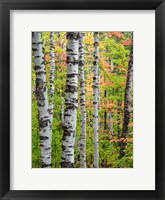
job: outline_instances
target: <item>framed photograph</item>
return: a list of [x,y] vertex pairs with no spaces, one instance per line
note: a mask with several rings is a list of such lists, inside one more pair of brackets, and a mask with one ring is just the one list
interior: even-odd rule
[[0,20],[1,55],[0,76],[1,95],[0,102],[1,109],[0,116],[0,140],[1,144],[0,155],[0,199],[67,199],[71,198],[80,199],[116,199],[164,199],[164,150],[163,146],[164,140],[164,83],[163,79],[164,73],[164,50],[165,4],[163,0],[152,1],[148,0],[117,1],[105,0],[90,0],[86,2],[79,0],[48,1],[40,0],[14,0],[6,1],[2,0],[0,6],[2,14]]

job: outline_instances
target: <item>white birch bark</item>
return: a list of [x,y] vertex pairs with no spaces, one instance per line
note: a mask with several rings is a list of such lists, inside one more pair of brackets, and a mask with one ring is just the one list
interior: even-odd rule
[[79,48],[79,69],[80,87],[80,105],[81,121],[81,125],[80,142],[80,167],[82,168],[86,168],[86,110],[85,101],[86,103],[85,94],[85,86],[84,69],[84,33],[82,32],[80,33]]
[[67,70],[66,91],[66,97],[65,101],[66,107],[64,117],[64,128],[62,151],[62,167],[65,168],[69,168],[73,167],[74,161],[74,149],[76,130],[77,115],[78,101],[77,97],[78,83],[78,49],[79,43],[78,45],[79,37],[79,32],[67,32],[67,41],[68,39],[66,51],[67,49]]
[[50,84],[50,96],[49,109],[50,123],[49,128],[50,126],[50,135],[52,135],[52,125],[53,121],[54,105],[54,94],[55,88],[54,84],[55,78],[54,79],[55,75],[55,57],[54,50],[55,46],[54,41],[54,32],[51,32],[50,35],[50,58],[51,56],[50,63],[50,74],[49,78]]
[[93,79],[94,93],[94,102],[93,100],[94,108],[94,141],[94,167],[97,168],[99,167],[99,143],[98,139],[99,125],[99,117],[98,113],[99,105],[99,72],[99,52],[98,41],[99,43],[98,36],[98,32],[94,32],[94,75]]
[[[121,138],[125,138],[124,139],[128,138],[129,132],[129,127],[128,127],[130,120],[131,104],[132,97],[133,83],[133,50],[132,48],[129,62],[128,71],[126,85],[125,93],[124,106],[124,112],[123,125]],[[124,151],[127,144],[126,142],[121,142],[120,147],[120,158],[121,158],[125,155]]]
[[41,34],[40,32],[34,32],[33,35],[33,49],[35,66],[36,74],[36,94],[38,106],[38,112],[39,124],[40,136],[41,156],[41,167],[43,168],[47,168],[51,167],[51,136],[49,130],[50,119],[49,118],[48,107],[47,88],[46,77],[46,73],[43,56],[44,56],[43,52],[43,48]]

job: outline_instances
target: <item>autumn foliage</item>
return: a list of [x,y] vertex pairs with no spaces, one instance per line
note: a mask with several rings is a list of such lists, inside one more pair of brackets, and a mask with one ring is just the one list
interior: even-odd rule
[[[100,85],[99,124],[99,168],[128,168],[133,167],[133,108],[131,111],[129,127],[129,138],[121,138],[124,109],[124,102],[125,90],[127,78],[128,66],[130,55],[130,50],[133,44],[133,32],[99,32],[99,55],[100,59],[99,61],[100,77],[99,81]],[[55,32],[54,36],[55,44],[55,82],[54,113],[52,129],[52,167],[57,168],[61,168],[61,164],[62,148],[63,126],[61,118],[62,98],[63,96],[65,98],[66,85],[67,63],[66,45],[67,43],[66,32]],[[86,106],[86,124],[87,128],[86,133],[86,148],[87,168],[93,168],[93,156],[94,152],[93,137],[93,92],[94,88],[93,84],[94,62],[93,32],[85,32],[84,39],[85,88]],[[32,97],[32,164],[33,168],[40,168],[40,152],[38,114],[37,102],[35,92]],[[50,66],[50,32],[43,32],[44,50],[44,58],[46,69],[47,82],[48,92],[50,88],[49,78]],[[78,107],[75,147],[75,166],[77,169],[80,165],[79,138],[80,140],[80,107]],[[125,158],[119,160],[119,147],[121,140],[128,144],[125,151]],[[33,56],[32,57],[32,86],[34,91],[36,86],[35,80],[36,81]],[[78,105],[80,102],[80,96],[78,96]],[[133,107],[133,97],[132,99],[132,109]]]

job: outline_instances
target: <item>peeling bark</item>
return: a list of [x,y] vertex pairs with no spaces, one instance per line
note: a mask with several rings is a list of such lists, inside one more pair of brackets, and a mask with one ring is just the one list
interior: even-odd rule
[[80,87],[80,105],[81,121],[81,125],[80,142],[80,167],[82,168],[86,168],[86,109],[85,102],[86,104],[85,95],[85,87],[84,70],[84,33],[82,32],[80,33],[79,48],[79,69]]
[[41,34],[40,32],[34,32],[33,35],[33,49],[35,66],[36,74],[36,94],[38,106],[38,114],[39,124],[40,136],[41,156],[41,167],[44,168],[50,168],[52,164],[51,161],[51,136],[49,131],[50,117],[49,119],[48,106],[47,90],[46,77],[46,73],[43,56],[44,56],[43,52],[43,48]]
[[66,91],[66,96],[65,103],[66,107],[64,117],[64,128],[62,150],[62,167],[65,168],[69,168],[73,167],[74,161],[74,149],[76,130],[77,115],[78,101],[77,95],[78,85],[78,50],[79,32],[67,32],[67,40],[68,40],[66,49],[67,51],[67,70]]
[[99,79],[99,52],[98,41],[99,43],[98,36],[98,32],[94,32],[94,65],[94,75],[93,79],[94,95],[94,103],[93,101],[94,109],[94,142],[94,167],[97,168],[99,167],[99,147],[98,143],[99,143],[98,139],[99,125],[99,117],[98,113],[99,105]]
[[[132,48],[129,62],[128,71],[126,85],[125,93],[124,106],[124,114],[123,125],[121,138],[125,138],[124,139],[128,138],[129,132],[129,127],[128,127],[130,120],[131,104],[132,95],[133,85],[133,50]],[[127,144],[126,142],[122,141],[120,144],[120,158],[124,157],[125,153],[124,151]]]

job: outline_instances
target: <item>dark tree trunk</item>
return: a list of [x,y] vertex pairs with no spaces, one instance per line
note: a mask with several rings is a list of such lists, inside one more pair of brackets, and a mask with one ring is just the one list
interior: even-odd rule
[[[132,48],[129,62],[128,71],[127,79],[125,92],[124,107],[124,114],[123,125],[121,138],[126,139],[128,138],[129,132],[129,127],[128,127],[130,120],[131,104],[133,84],[133,50]],[[122,140],[120,143],[120,158],[124,157],[125,153],[124,151],[127,144],[127,142]]]

